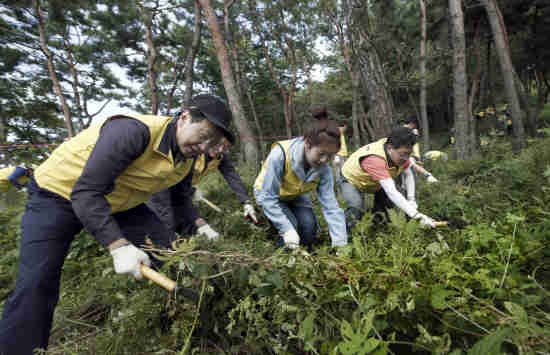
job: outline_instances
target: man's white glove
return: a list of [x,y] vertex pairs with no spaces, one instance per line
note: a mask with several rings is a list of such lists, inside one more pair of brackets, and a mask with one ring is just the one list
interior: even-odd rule
[[435,228],[435,223],[433,219],[423,214],[419,213],[417,213],[414,218],[419,220],[421,226]]
[[290,249],[294,249],[298,248],[300,242],[300,238],[298,234],[295,229],[291,229],[289,230],[283,234],[283,239],[286,247]]
[[408,201],[410,205],[414,206],[415,211],[416,210],[418,209],[418,205],[416,201],[411,199],[411,200]]
[[205,224],[203,225],[197,229],[198,234],[200,235],[204,235],[209,239],[207,240],[216,241],[219,237],[219,233],[217,232],[208,225],[210,224]]
[[258,223],[257,216],[256,218],[256,213],[253,206],[250,202],[248,202],[244,204],[244,218],[249,217],[255,224]]
[[427,178],[427,182],[432,183],[436,183],[440,181],[434,177],[434,176],[430,174]]
[[341,163],[343,159],[338,155],[335,155],[334,159],[333,160],[334,164],[336,165],[340,165],[340,163]]
[[121,274],[128,273],[134,275],[136,279],[141,279],[142,275],[140,269],[141,264],[146,264],[144,265],[150,266],[150,260],[148,255],[140,249],[131,244],[122,246],[110,251],[113,261],[115,272]]
[[201,191],[197,188],[195,188],[195,190],[192,196],[192,201],[198,201],[202,199],[203,197],[203,195]]

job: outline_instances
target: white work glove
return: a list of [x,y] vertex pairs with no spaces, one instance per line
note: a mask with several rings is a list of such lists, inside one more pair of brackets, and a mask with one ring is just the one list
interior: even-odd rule
[[336,165],[340,165],[341,161],[342,163],[342,158],[338,155],[336,155],[333,160],[333,163]]
[[192,201],[198,201],[202,199],[203,197],[203,195],[201,191],[197,188],[195,188],[195,190],[192,196]]
[[289,230],[283,234],[283,239],[286,247],[290,249],[294,249],[298,248],[300,242],[300,238],[298,234],[295,229],[291,229]]
[[434,176],[430,174],[427,178],[427,182],[432,183],[436,183],[440,181],[434,177]]
[[423,214],[419,213],[417,213],[414,218],[419,220],[421,226],[425,227],[429,227],[434,228],[436,227],[433,219]]
[[204,235],[206,236],[208,240],[215,241],[219,238],[219,233],[217,232],[208,225],[210,224],[205,224],[203,225],[197,229],[197,231],[199,235]]
[[256,213],[253,206],[250,202],[248,202],[244,204],[244,218],[249,217],[255,224],[258,223],[257,216],[256,218]]
[[148,255],[140,249],[131,244],[127,244],[110,251],[110,253],[113,259],[114,268],[116,273],[122,274],[126,273],[133,274],[136,279],[141,279],[142,275],[140,269],[141,263],[149,266],[151,265],[150,260]]
[[410,205],[414,206],[414,210],[417,210],[418,209],[418,205],[416,201],[412,199],[408,201]]

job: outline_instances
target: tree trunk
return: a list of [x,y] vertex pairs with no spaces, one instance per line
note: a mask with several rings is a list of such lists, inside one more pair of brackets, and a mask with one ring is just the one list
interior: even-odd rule
[[514,148],[519,149],[524,147],[526,143],[523,122],[523,114],[521,110],[517,91],[514,83],[513,66],[510,55],[505,26],[497,4],[492,0],[480,0],[484,6],[490,23],[498,56],[501,69],[501,73],[503,77],[507,99],[512,111],[512,119],[514,139]]
[[469,114],[467,106],[467,82],[465,48],[464,20],[461,0],[449,0],[450,19],[452,30],[453,58],[454,82],[454,109],[456,158],[459,160],[466,160],[471,158],[472,154],[471,148],[469,142]]
[[246,161],[256,164],[258,160],[257,140],[252,135],[246,119],[242,105],[240,101],[227,51],[218,21],[210,0],[199,0],[200,5],[204,11],[206,16],[209,29],[212,36],[217,57],[220,65],[223,82],[227,95],[235,124],[241,138],[241,146],[245,156]]
[[357,56],[359,61],[361,75],[363,79],[363,83],[366,89],[369,107],[368,115],[371,121],[375,134],[375,139],[386,137],[390,134],[393,126],[393,100],[388,91],[388,86],[383,68],[378,54],[370,42],[368,33],[360,30],[358,35],[359,39]]
[[430,150],[429,127],[427,113],[427,100],[426,77],[426,49],[427,31],[426,8],[424,0],[419,0],[421,12],[421,32],[420,55],[420,104],[420,109],[424,148],[425,152]]
[[72,116],[67,103],[60,84],[57,78],[53,61],[53,56],[48,47],[45,33],[42,12],[40,5],[40,0],[36,0],[36,6],[35,8],[39,26],[40,38],[41,47],[43,51],[47,58],[48,70],[57,96],[60,101],[64,115],[65,124],[68,132],[68,137],[73,137],[75,133],[74,132],[72,120]]
[[155,46],[152,39],[152,23],[154,18],[154,14],[153,10],[143,8],[144,14],[145,29],[146,41],[148,49],[148,80],[151,91],[151,111],[153,115],[157,115],[159,107],[158,91],[157,80],[157,74],[155,68],[155,64],[157,59],[157,55]]
[[196,55],[200,49],[201,43],[201,14],[199,4],[197,0],[194,1],[195,7],[195,24],[192,44],[190,49],[187,55],[185,65],[185,82],[184,105],[188,105],[190,104],[193,94],[193,88],[194,66]]

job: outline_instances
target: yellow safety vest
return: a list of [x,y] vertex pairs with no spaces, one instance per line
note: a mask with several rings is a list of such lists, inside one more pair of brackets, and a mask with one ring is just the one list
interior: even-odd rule
[[373,193],[379,190],[381,186],[379,182],[375,181],[365,172],[361,166],[361,160],[369,156],[374,155],[381,157],[386,161],[386,165],[390,175],[394,178],[400,175],[404,171],[403,167],[389,167],[389,165],[384,148],[387,138],[384,138],[362,147],[356,151],[347,159],[342,168],[342,174],[346,180],[357,188],[362,192]]
[[217,159],[213,159],[206,163],[206,155],[202,153],[197,159],[194,166],[192,181],[192,185],[196,185],[205,177],[216,170],[217,170],[223,158],[223,154]]
[[[181,181],[190,172],[193,160],[189,159],[179,162],[175,167],[172,154],[170,150],[165,154],[158,150],[166,129],[172,118],[149,115],[132,115],[116,116],[110,118],[130,117],[138,120],[143,123],[149,128],[150,136],[150,141],[143,154],[131,163],[114,182],[114,190],[105,196],[113,213],[130,209],[144,203],[152,194],[174,185]],[[55,149],[48,159],[35,170],[34,176],[39,186],[70,200],[70,195],[97,141],[103,124],[94,124]]]
[[[16,168],[14,167],[6,167],[8,168],[4,168],[0,169],[0,192],[6,192],[15,186],[8,180],[8,179],[10,175],[14,172]],[[17,179],[19,184],[24,185],[29,181],[29,177],[27,176],[23,176]]]
[[347,149],[347,145],[346,141],[345,136],[346,135],[342,134],[340,136],[340,142],[341,146],[339,151],[338,151],[337,155],[342,156],[348,156],[349,154]]
[[433,151],[429,151],[425,153],[424,158],[430,160],[438,160],[442,158],[446,153],[440,151],[434,150]]
[[[272,149],[277,145],[281,146],[285,154],[285,160],[284,175],[281,180],[280,191],[280,198],[283,200],[291,200],[302,194],[312,191],[317,187],[320,181],[320,177],[318,177],[312,181],[304,183],[293,171],[291,165],[290,147],[294,140],[287,140],[283,141],[277,142],[272,145]],[[270,163],[270,159],[267,159],[262,166],[262,168],[255,182],[255,189],[259,191],[262,189],[265,174]]]

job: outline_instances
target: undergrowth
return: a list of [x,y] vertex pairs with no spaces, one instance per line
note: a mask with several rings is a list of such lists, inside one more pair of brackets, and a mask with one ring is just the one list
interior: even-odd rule
[[[162,271],[183,286],[202,294],[200,301],[189,299],[181,292],[174,295],[147,281],[137,281],[114,273],[110,258],[89,235],[83,233],[74,242],[64,267],[60,302],[56,312],[48,354],[343,354],[548,354],[550,349],[550,252],[548,237],[550,224],[550,140],[540,140],[516,156],[505,141],[496,139],[484,146],[480,160],[437,162],[426,165],[441,182],[430,186],[419,177],[418,202],[422,213],[450,222],[449,226],[427,231],[398,213],[392,213],[392,221],[384,227],[373,227],[369,213],[354,229],[349,245],[336,253],[330,246],[330,239],[317,202],[316,208],[322,227],[319,246],[310,254],[300,251],[291,253],[277,248],[278,238],[266,223],[254,227],[243,218],[241,207],[220,175],[209,176],[202,187],[207,197],[225,210],[222,215],[201,204],[201,213],[224,237],[214,244],[201,238],[180,240],[171,252],[158,254],[165,262]],[[21,202],[0,212],[2,256],[0,260],[0,296],[4,300],[16,279],[17,245],[22,207]],[[239,169],[243,178],[251,186],[255,178],[251,169]]]

